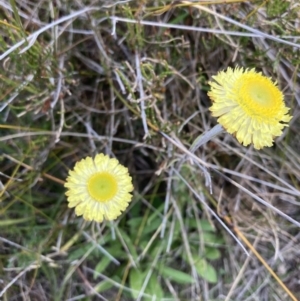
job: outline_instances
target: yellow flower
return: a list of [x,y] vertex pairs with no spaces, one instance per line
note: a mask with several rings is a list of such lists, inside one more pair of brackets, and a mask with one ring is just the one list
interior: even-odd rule
[[72,208],[75,207],[75,214],[78,216],[82,215],[85,220],[101,222],[105,219],[108,220],[114,220],[126,209],[132,197],[130,193],[133,189],[132,181],[127,168],[119,164],[118,160],[109,158],[109,157],[103,154],[99,154],[94,157],[96,158],[87,157],[76,163],[73,171],[69,171],[69,175],[64,186],[69,189],[65,192],[69,202],[68,207]]
[[242,144],[246,146],[253,142],[255,149],[260,149],[266,146],[272,146],[274,137],[282,135],[282,131],[292,117],[288,115],[289,108],[285,106],[282,92],[278,89],[277,84],[272,82],[270,78],[266,77],[252,69],[250,70],[236,67],[235,69],[229,68],[225,71],[221,71],[215,76],[213,76],[214,81],[210,82],[211,90],[208,94],[214,104],[209,108],[213,116],[218,117],[218,122],[231,134],[235,134],[238,141]]

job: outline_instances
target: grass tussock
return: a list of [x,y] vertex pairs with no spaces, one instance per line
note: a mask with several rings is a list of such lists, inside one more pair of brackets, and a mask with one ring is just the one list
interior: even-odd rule
[[[299,71],[300,59],[299,28],[300,6],[298,1],[142,1],[33,1],[5,0],[0,3],[0,90],[0,216],[0,300],[112,300],[116,301],[145,300],[206,300],[211,301],[300,300],[300,231],[300,158],[300,117]],[[220,70],[237,65],[257,70],[277,81],[293,118],[281,137],[277,138],[273,147],[257,151],[252,146],[244,147],[229,133],[219,134],[197,148],[199,136],[216,126],[216,119],[211,116],[208,81]],[[102,153],[116,158],[129,169],[135,189],[133,199],[126,211],[115,222],[91,223],[75,216],[74,209],[68,209],[63,184],[69,170],[80,158]]]

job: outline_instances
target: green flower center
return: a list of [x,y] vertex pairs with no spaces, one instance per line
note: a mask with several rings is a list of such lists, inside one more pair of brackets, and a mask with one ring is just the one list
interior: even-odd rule
[[239,104],[243,107],[244,111],[251,117],[267,118],[271,118],[277,115],[283,103],[283,96],[281,92],[277,87],[270,79],[259,74],[253,73],[255,74],[244,74],[237,80],[236,84],[238,88],[238,100]]
[[93,175],[88,179],[87,185],[88,191],[91,197],[97,201],[100,202],[106,202],[113,198],[117,193],[118,187],[117,182],[114,176],[113,176],[109,173],[105,172],[101,172]]
[[255,83],[251,85],[248,85],[249,93],[249,95],[253,101],[259,105],[264,106],[268,106],[272,104],[272,93],[270,93],[271,91],[265,89],[265,87],[259,84]]

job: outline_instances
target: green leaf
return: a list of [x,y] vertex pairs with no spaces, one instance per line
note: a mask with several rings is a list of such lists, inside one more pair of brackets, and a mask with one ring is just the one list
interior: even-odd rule
[[[167,248],[168,243],[167,239],[161,239],[161,240],[154,242],[149,249],[148,253],[151,258],[155,258],[156,257],[161,255],[159,254],[163,251],[162,250]],[[148,245],[148,242],[147,243]],[[145,249],[145,246],[144,247]]]
[[96,272],[101,273],[104,271],[111,261],[107,256],[104,256],[96,266],[95,268],[94,279],[94,280],[98,277]]
[[127,225],[131,227],[129,228],[137,229],[140,225],[142,222],[143,218],[141,217],[134,217],[136,218],[132,218],[127,221]]
[[200,276],[208,282],[211,283],[217,283],[217,275],[216,271],[213,266],[212,266],[204,259],[200,259],[196,261],[195,262],[195,268],[199,276]]
[[24,218],[14,219],[1,220],[0,223],[0,227],[5,227],[21,223],[26,222],[32,219],[32,217],[28,217]]
[[210,247],[206,247],[205,250],[205,258],[212,260],[220,259],[221,255],[220,251],[216,248]]
[[[202,231],[205,232],[214,232],[216,231],[210,223],[209,221],[204,219],[199,221],[199,225]],[[189,228],[192,228],[197,229],[198,227],[198,223],[196,219],[188,219],[188,224]]]
[[137,253],[136,248],[133,243],[133,242],[129,236],[121,229],[119,229],[120,234],[121,234],[123,239],[126,244],[127,248],[128,248],[130,253],[134,260],[134,261],[136,260],[138,256]]
[[129,276],[129,282],[131,290],[131,294],[135,300],[138,296],[143,284],[144,278],[144,273],[137,269],[132,268],[130,271]]
[[159,227],[161,223],[161,219],[157,217],[150,222],[149,220],[150,220],[151,216],[150,217],[148,221],[147,219],[147,223],[146,226],[143,231],[144,236],[145,234],[154,233]]
[[123,247],[119,241],[115,240],[113,243],[113,246],[107,247],[106,250],[109,254],[118,259],[119,260],[128,258],[127,257],[127,256],[123,249]]
[[204,232],[203,235],[203,239],[205,244],[216,245],[214,244],[221,245],[224,243],[223,239],[219,236],[213,233],[209,232]]
[[[70,252],[69,251],[68,258],[71,262],[72,261],[80,258],[86,254],[86,253],[90,251],[91,248],[95,248],[94,247],[92,243],[87,243],[89,244],[83,244],[79,245]],[[99,250],[93,250],[93,252],[97,252]]]
[[162,266],[159,271],[162,276],[170,279],[177,283],[182,284],[190,284],[195,282],[194,278],[190,275],[186,273],[169,267],[163,266]]
[[157,276],[155,273],[153,273],[150,278],[147,286],[144,292],[152,296],[153,296],[153,300],[159,301],[164,298],[164,295],[163,290],[157,278],[158,278],[158,274]]
[[95,291],[99,292],[97,293],[103,292],[111,288],[113,285],[110,281],[106,280],[103,280],[94,287]]
[[200,224],[202,231],[208,231],[215,232],[216,230],[211,224],[208,220],[200,220]]

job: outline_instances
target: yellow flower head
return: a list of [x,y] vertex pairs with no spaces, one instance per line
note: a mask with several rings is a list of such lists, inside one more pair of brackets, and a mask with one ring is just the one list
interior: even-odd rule
[[133,189],[132,181],[127,168],[119,164],[118,160],[109,158],[109,157],[103,154],[98,154],[94,158],[88,157],[76,163],[73,171],[69,171],[69,175],[64,186],[69,189],[65,192],[69,202],[68,207],[72,208],[75,207],[75,212],[77,216],[83,215],[84,220],[94,220],[101,223],[103,219],[110,220],[116,219],[127,207],[132,198],[130,193]]
[[289,108],[285,106],[282,93],[278,88],[276,82],[274,83],[270,78],[266,77],[252,69],[234,68],[236,69],[229,68],[225,71],[222,71],[212,78],[216,81],[209,82],[211,90],[208,94],[214,104],[209,108],[213,116],[218,117],[218,122],[231,134],[235,134],[238,141],[242,144],[246,146],[253,142],[255,149],[260,149],[266,146],[273,146],[273,137],[282,135],[282,131],[292,117],[288,115]]

